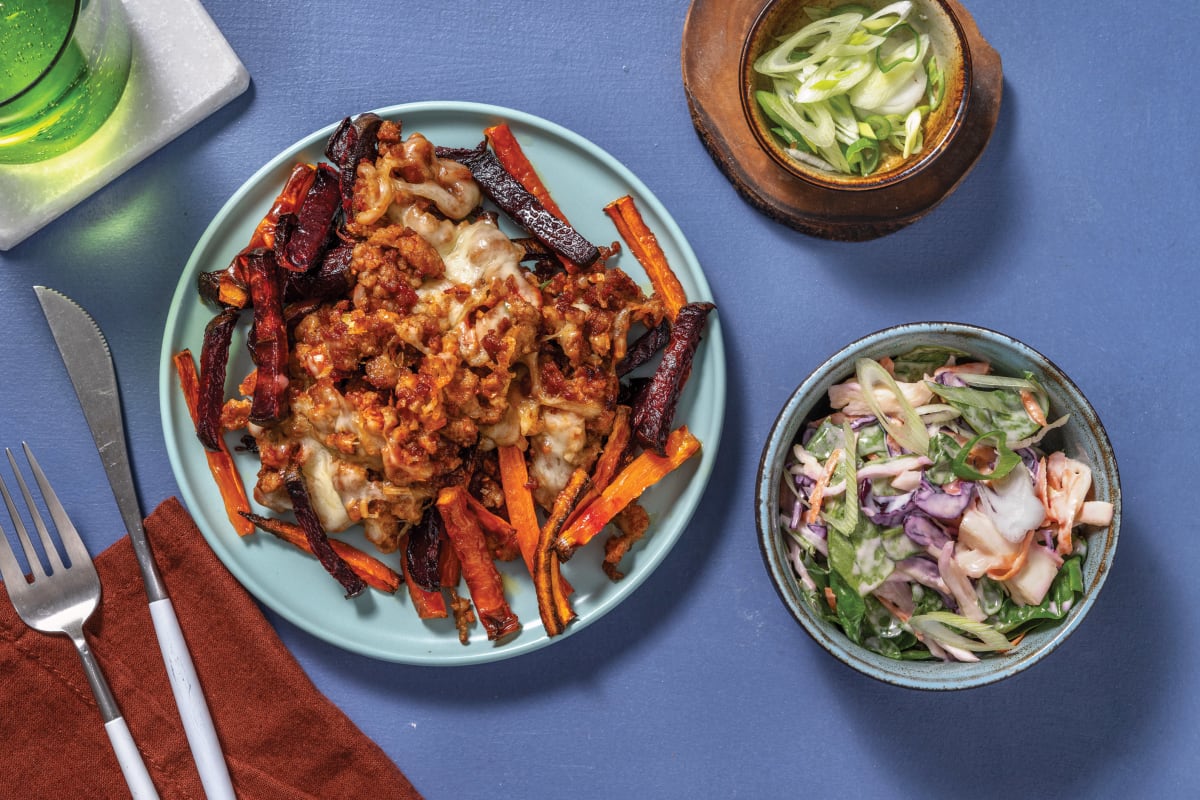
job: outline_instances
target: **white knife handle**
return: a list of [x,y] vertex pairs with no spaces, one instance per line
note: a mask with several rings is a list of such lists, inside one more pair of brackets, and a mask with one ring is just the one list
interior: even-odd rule
[[193,757],[196,763],[205,793],[209,800],[232,800],[236,797],[207,704],[170,598],[163,598],[149,603],[152,618],[177,705]]
[[140,753],[122,716],[118,716],[105,723],[105,728],[125,779],[134,800],[158,800],[159,796],[151,779]]

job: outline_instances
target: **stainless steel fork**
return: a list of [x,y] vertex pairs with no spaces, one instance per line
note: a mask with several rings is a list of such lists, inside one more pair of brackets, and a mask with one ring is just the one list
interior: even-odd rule
[[143,760],[84,635],[83,626],[98,605],[102,588],[95,567],[84,545],[27,444],[22,443],[24,452],[60,538],[67,558],[64,562],[23,478],[12,451],[4,449],[46,556],[49,571],[45,571],[7,486],[0,477],[0,490],[29,565],[32,581],[26,580],[4,531],[0,527],[0,574],[17,613],[28,626],[42,632],[66,634],[77,648],[123,774],[135,800],[158,797]]

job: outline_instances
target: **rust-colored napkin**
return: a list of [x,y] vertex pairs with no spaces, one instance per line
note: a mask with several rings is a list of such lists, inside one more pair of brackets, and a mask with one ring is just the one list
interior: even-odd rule
[[[175,498],[162,503],[146,521],[145,528],[194,660],[239,798],[267,799],[372,797],[411,800],[421,796],[388,757],[312,684],[249,596],[219,562],[180,503]],[[76,652],[66,637],[44,635],[22,624],[6,596],[0,596],[0,794],[18,791],[22,797],[122,797],[128,793]],[[102,605],[87,626],[88,636],[161,796],[175,800],[204,798],[162,661],[130,540],[127,535],[95,559],[103,586]]]

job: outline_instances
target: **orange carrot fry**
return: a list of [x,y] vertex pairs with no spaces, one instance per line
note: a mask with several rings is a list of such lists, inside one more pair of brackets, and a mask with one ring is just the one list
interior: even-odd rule
[[[401,582],[401,576],[385,564],[367,553],[341,540],[330,538],[330,544],[333,549],[364,582],[376,589],[391,594],[397,591]],[[251,525],[252,530],[257,527],[272,534],[298,548],[311,554],[311,549],[304,531],[297,524],[274,518],[260,516],[247,511],[241,514],[242,518]]]
[[568,624],[576,615],[565,593],[559,569],[559,560],[554,545],[565,523],[589,485],[589,476],[585,470],[577,468],[555,500],[546,524],[541,529],[534,559],[533,580],[541,618],[548,635],[552,637],[562,633]]
[[497,158],[507,171],[528,191],[535,196],[548,211],[560,220],[567,222],[567,218],[556,203],[529,160],[506,122],[487,128],[484,132]]
[[276,224],[281,216],[295,211],[299,208],[315,179],[317,172],[313,165],[305,163],[296,163],[293,168],[284,187],[265,216],[258,224],[246,249],[254,249],[260,247],[274,248],[274,236]]
[[[226,444],[221,440],[217,451],[204,450],[209,467],[224,502],[228,518],[238,534],[244,536],[254,532],[255,526],[241,516],[241,512],[250,512],[250,506],[246,490]],[[198,422],[199,379],[194,359],[190,350],[185,349],[174,355],[173,360],[185,400],[194,425]]]
[[564,531],[555,545],[561,557],[565,553],[569,554],[592,539],[627,505],[638,498],[648,488],[685,462],[700,449],[701,444],[684,425],[669,434],[664,457],[648,451],[642,453],[627,465],[605,489],[597,499],[588,505]]
[[632,437],[632,428],[630,422],[630,406],[618,406],[615,414],[613,427],[609,434],[592,474],[592,486],[601,492],[606,488],[622,466]]
[[633,433],[630,421],[631,410],[629,406],[619,405],[616,411],[613,425],[600,456],[597,460],[591,476],[591,485],[584,497],[578,503],[567,522],[568,527],[583,509],[599,496],[626,462]]
[[485,628],[489,640],[498,640],[521,630],[521,624],[504,596],[502,578],[495,566],[482,531],[465,501],[466,487],[460,484],[442,489],[439,493],[436,505],[445,525],[445,529],[461,565],[462,573],[479,617]]
[[520,550],[517,542],[515,528],[502,518],[492,512],[480,501],[468,492],[466,496],[467,503],[486,535],[497,543],[499,551],[506,555],[497,557],[503,560],[510,560]]
[[513,445],[497,447],[500,471],[501,483],[505,499],[509,521],[515,530],[517,542],[530,574],[534,575],[534,556],[540,531],[533,499],[528,483],[529,479],[524,454],[519,447]]
[[671,267],[654,234],[645,223],[631,196],[626,195],[606,205],[604,211],[612,220],[622,238],[644,269],[656,293],[661,296],[666,306],[669,319],[674,320],[680,308],[687,304],[686,293]]
[[443,589],[455,587],[461,582],[461,565],[450,541],[443,528],[440,533],[441,541],[439,552],[439,583]]
[[[409,573],[407,565],[407,558],[400,558],[402,575],[417,614],[420,619],[446,618],[448,614],[444,596],[440,591],[430,591],[419,586]],[[399,549],[402,554],[406,550],[408,535],[404,534],[400,540]]]
[[[531,577],[536,577],[535,557],[541,532],[533,499],[530,491],[528,474],[524,454],[518,446],[502,446],[497,448],[501,481],[510,523],[516,532],[516,539],[524,561]],[[563,591],[567,596],[574,591],[573,587],[563,578]]]

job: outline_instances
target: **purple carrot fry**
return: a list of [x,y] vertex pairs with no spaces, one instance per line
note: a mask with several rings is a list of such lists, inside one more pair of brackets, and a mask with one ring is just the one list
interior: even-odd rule
[[408,573],[416,584],[427,591],[436,591],[441,588],[440,571],[441,532],[443,524],[441,517],[434,507],[430,506],[426,511],[420,524],[410,529],[405,556]]
[[303,530],[311,550],[328,573],[336,579],[344,588],[348,599],[358,596],[365,590],[366,584],[333,549],[311,502],[301,469],[294,461],[286,469],[284,479],[297,521]]
[[279,228],[277,224],[275,248],[280,266],[290,271],[303,273],[318,264],[325,248],[335,216],[341,203],[340,178],[338,171],[326,164],[319,164],[315,177],[300,207],[295,213],[295,221],[282,247],[279,241]]
[[247,255],[246,263],[254,320],[249,343],[253,360],[257,368],[257,374],[249,419],[256,424],[267,425],[282,419],[288,411],[288,335],[283,311],[281,283],[274,253],[269,250],[259,249]]
[[328,141],[325,154],[338,168],[342,210],[347,215],[351,214],[353,203],[353,188],[359,163],[365,159],[373,162],[377,155],[377,136],[379,128],[383,121],[379,116],[368,112],[352,118],[348,117],[343,120]]
[[694,302],[681,307],[673,325],[661,360],[648,385],[638,395],[633,406],[632,421],[636,440],[646,449],[660,455],[665,455],[665,446],[680,395],[689,376],[694,355],[699,344],[707,316],[715,307],[712,303]]
[[197,406],[197,421],[196,430],[198,437],[205,447],[211,450],[218,450],[222,434],[220,418],[223,405],[228,357],[233,333],[240,314],[237,308],[226,308],[217,314],[205,328],[201,352],[199,376],[199,396]]
[[290,303],[299,301],[332,299],[344,296],[350,287],[351,281],[350,264],[355,244],[348,241],[340,243],[335,247],[326,251],[319,265],[303,273],[288,272],[284,277],[284,303]]
[[553,251],[581,267],[589,266],[599,258],[599,250],[568,224],[550,212],[504,168],[493,152],[488,149],[484,141],[477,149],[447,148],[436,148],[437,157],[457,161],[468,167],[482,190],[505,213]]
[[657,326],[648,329],[629,346],[624,357],[616,366],[616,373],[618,377],[623,377],[649,361],[653,356],[661,350],[668,341],[670,336],[670,324],[665,320]]

